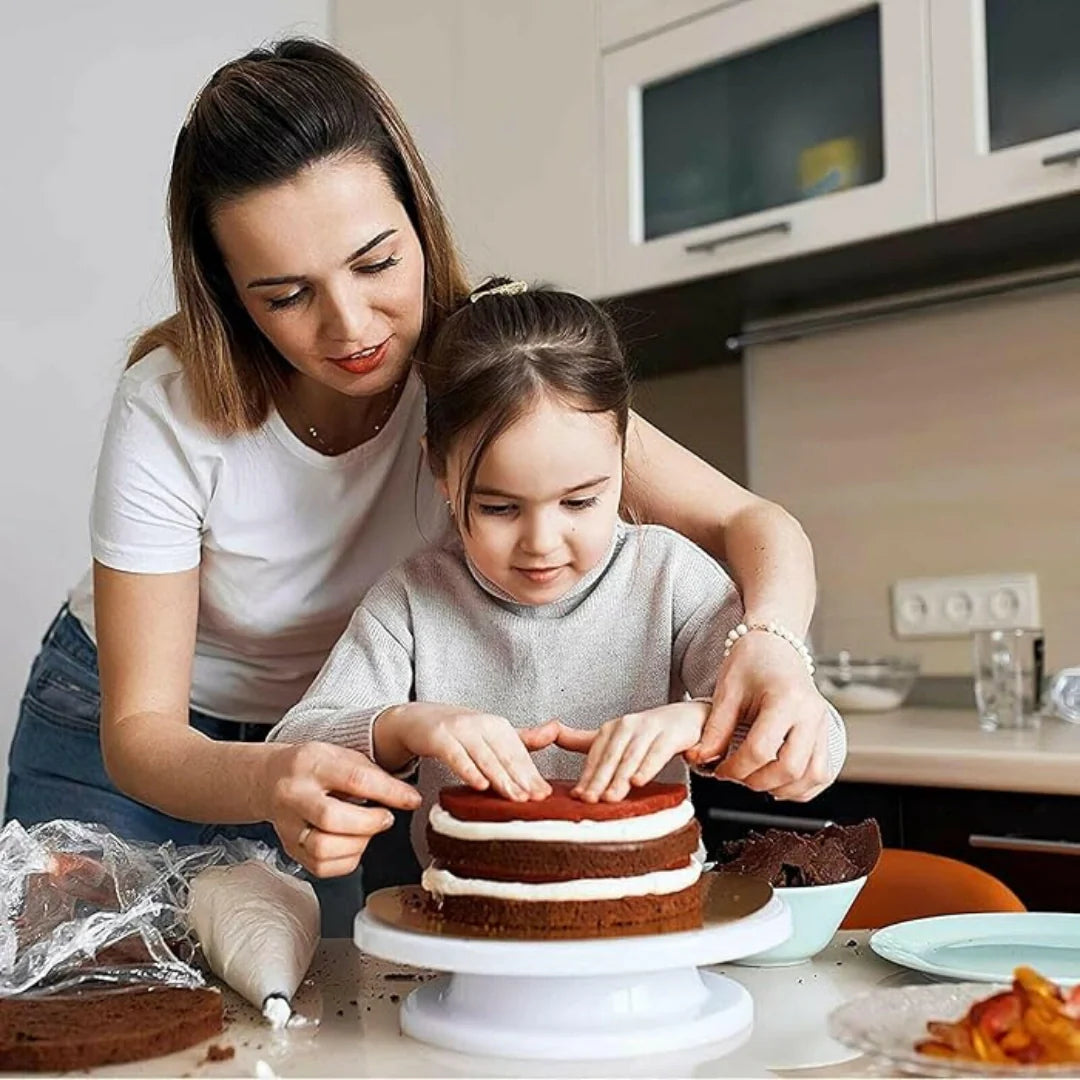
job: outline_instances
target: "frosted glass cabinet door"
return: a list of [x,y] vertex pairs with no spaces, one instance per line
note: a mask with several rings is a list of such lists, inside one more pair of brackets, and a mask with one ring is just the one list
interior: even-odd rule
[[954,218],[1080,190],[1080,1],[1067,0],[930,0],[936,188],[939,218]]
[[607,52],[603,58],[607,292],[618,293],[688,279],[917,226],[932,219],[928,136],[928,9],[922,0],[745,0]]

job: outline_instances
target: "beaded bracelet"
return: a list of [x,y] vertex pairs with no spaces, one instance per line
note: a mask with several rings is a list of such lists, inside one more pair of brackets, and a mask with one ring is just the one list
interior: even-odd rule
[[740,624],[728,632],[725,641],[723,656],[724,661],[729,656],[735,643],[749,632],[757,630],[774,634],[790,644],[797,651],[807,667],[808,672],[812,675],[814,671],[813,658],[806,644],[796,635],[779,624],[770,621],[766,623]]

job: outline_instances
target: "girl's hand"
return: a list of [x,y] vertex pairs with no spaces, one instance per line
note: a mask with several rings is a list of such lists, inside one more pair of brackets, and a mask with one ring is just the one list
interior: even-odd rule
[[380,715],[374,725],[373,738],[379,760],[399,760],[402,755],[436,758],[466,783],[480,791],[491,787],[506,798],[516,801],[546,798],[551,792],[550,785],[540,775],[529,752],[555,741],[558,729],[555,722],[519,733],[505,718],[451,705],[418,702],[390,708]]
[[579,731],[562,726],[556,741],[561,748],[587,753],[584,769],[571,794],[587,802],[618,801],[626,797],[632,787],[640,787],[655,777],[671,759],[694,745],[699,740],[710,706],[705,702],[687,701],[670,704],[635,714],[629,714],[607,721],[596,731]]
[[788,643],[767,632],[752,632],[739,640],[721,669],[711,712],[699,742],[685,756],[693,764],[705,767],[723,757],[738,723],[750,721],[750,729],[742,744],[716,767],[715,777],[738,781],[756,791],[769,792],[776,798],[800,801],[812,799],[829,785],[828,752],[829,712],[799,654]]
[[[422,801],[415,788],[389,775],[358,751],[326,743],[312,742],[299,744],[274,744],[267,746],[268,754],[261,779],[266,802],[264,818],[272,823],[286,852],[318,877],[343,876],[355,870],[371,838],[391,826],[394,817],[385,807],[414,810]],[[359,806],[350,799],[370,801],[382,806]]]

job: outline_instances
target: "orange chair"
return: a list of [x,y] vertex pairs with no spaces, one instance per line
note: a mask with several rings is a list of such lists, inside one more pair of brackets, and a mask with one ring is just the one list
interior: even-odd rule
[[841,925],[841,929],[875,929],[895,923],[923,917],[974,912],[1021,912],[1027,910],[1019,898],[1002,882],[985,871],[955,859],[918,851],[886,848]]

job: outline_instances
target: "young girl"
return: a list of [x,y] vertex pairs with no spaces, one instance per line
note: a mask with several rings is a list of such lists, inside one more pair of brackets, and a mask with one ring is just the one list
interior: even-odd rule
[[[427,457],[456,524],[452,539],[415,555],[382,577],[367,593],[313,685],[268,736],[279,742],[327,741],[358,749],[390,772],[404,774],[420,759],[418,785],[424,801],[413,821],[413,845],[423,863],[426,816],[441,786],[461,782],[520,801],[549,794],[546,777],[578,780],[573,792],[587,801],[617,800],[651,779],[684,780],[688,769],[679,756],[699,742],[722,659],[739,646],[743,604],[733,581],[705,552],[667,527],[626,525],[619,517],[631,379],[611,323],[597,307],[579,296],[501,279],[481,287],[442,326],[420,371],[426,387]],[[834,712],[829,735],[829,778],[835,778],[846,752],[843,724]],[[312,850],[330,840],[308,825],[302,844]],[[753,627],[778,634],[805,657],[798,640],[774,627]]]

